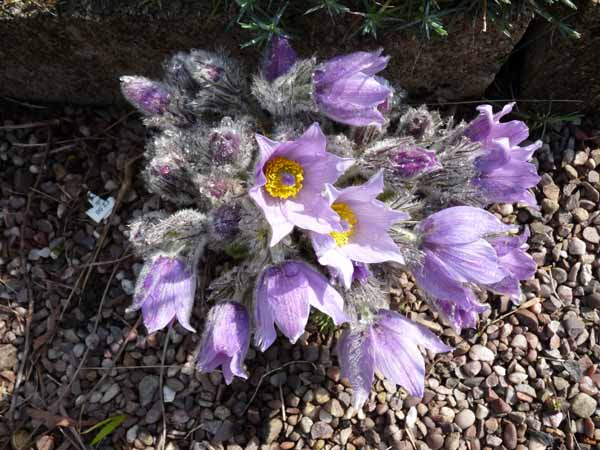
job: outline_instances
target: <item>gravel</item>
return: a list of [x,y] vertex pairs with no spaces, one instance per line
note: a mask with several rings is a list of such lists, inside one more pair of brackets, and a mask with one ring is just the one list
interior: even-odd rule
[[[281,339],[264,355],[251,348],[247,362],[250,379],[225,386],[221,373],[201,374],[194,369],[193,353],[199,339],[175,325],[166,357],[162,391],[165,402],[168,450],[268,450],[271,442],[281,449],[482,450],[486,448],[593,450],[600,444],[600,425],[598,421],[600,340],[600,240],[599,183],[600,143],[592,138],[582,142],[584,128],[590,137],[600,135],[597,127],[551,124],[545,135],[545,145],[535,154],[543,177],[537,194],[542,211],[502,204],[491,209],[508,223],[518,223],[530,229],[530,252],[539,264],[535,277],[523,284],[523,303],[517,307],[504,297],[486,296],[492,308],[483,315],[478,329],[457,335],[446,325],[436,330],[455,351],[428,360],[424,399],[413,399],[401,388],[377,376],[364,411],[351,408],[351,389],[340,373],[335,348],[338,333],[322,334],[310,327],[294,346]],[[48,119],[38,114],[69,118],[54,130],[55,149],[60,141],[74,142],[72,148],[55,152],[43,163],[46,127],[0,130],[0,206],[3,212],[3,239],[0,249],[0,271],[3,275],[0,291],[0,447],[13,437],[5,419],[25,344],[24,327],[28,306],[27,283],[22,275],[19,247],[27,196],[38,174],[42,174],[24,229],[24,255],[29,280],[35,288],[31,340],[41,346],[32,354],[38,363],[17,394],[16,420],[27,429],[35,429],[24,407],[43,410],[56,402],[67,385],[60,412],[93,424],[123,412],[128,418],[97,447],[103,450],[123,447],[154,450],[162,434],[162,411],[159,380],[164,331],[149,336],[143,327],[133,327],[138,315],[125,312],[140,264],[135,258],[123,258],[129,219],[165,204],[142,188],[136,165],[132,183],[119,210],[110,221],[106,241],[96,258],[95,253],[105,224],[96,224],[85,215],[88,189],[103,198],[116,197],[124,178],[125,161],[140,154],[145,132],[136,118],[117,111],[66,107],[53,112],[19,111],[18,124]],[[408,276],[395,285],[398,303],[405,303],[409,317],[439,323]],[[36,442],[58,448],[65,441],[61,433],[41,426]],[[91,262],[95,263],[84,288],[72,289]],[[197,301],[192,317],[198,323],[206,313],[206,306]],[[65,310],[54,331],[49,317]],[[92,433],[81,436],[88,444]],[[38,142],[40,147],[21,147]],[[100,309],[104,289],[108,292]]]

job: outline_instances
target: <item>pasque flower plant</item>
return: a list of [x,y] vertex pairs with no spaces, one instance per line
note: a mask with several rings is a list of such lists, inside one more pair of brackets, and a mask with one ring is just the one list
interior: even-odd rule
[[[491,105],[479,106],[479,115],[470,123],[445,120],[425,107],[413,108],[403,103],[407,93],[381,77],[389,59],[382,51],[357,52],[323,61],[299,56],[285,37],[273,37],[254,76],[249,76],[234,59],[223,53],[198,50],[176,54],[164,64],[165,79],[157,81],[135,76],[121,77],[123,94],[141,113],[150,132],[144,178],[150,190],[168,202],[162,210],[143,214],[131,223],[130,240],[137,254],[145,260],[135,290],[131,312],[140,309],[149,334],[171,326],[180,326],[191,333],[202,329],[196,356],[198,370],[205,372],[221,369],[227,384],[247,378],[252,366],[244,363],[250,344],[265,352],[277,339],[278,331],[292,343],[301,342],[313,307],[343,329],[336,334],[338,362],[353,391],[353,405],[358,408],[368,401],[375,370],[416,397],[424,395],[425,359],[422,350],[444,354],[452,349],[431,331],[392,310],[388,287],[403,270],[412,275],[432,310],[456,330],[477,326],[478,316],[489,308],[479,294],[485,291],[507,296],[517,304],[521,299],[520,282],[534,275],[537,265],[527,253],[528,231],[503,222],[484,208],[495,202],[517,202],[535,208],[535,198],[530,190],[539,179],[531,158],[540,142],[525,144],[529,131],[522,121],[503,121],[513,104],[494,114]],[[196,307],[209,311],[203,323]],[[209,305],[198,305],[202,297]]]

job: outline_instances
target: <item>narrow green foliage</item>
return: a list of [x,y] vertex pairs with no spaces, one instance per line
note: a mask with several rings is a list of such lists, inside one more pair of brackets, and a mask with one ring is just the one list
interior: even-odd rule
[[101,441],[112,433],[124,422],[128,415],[123,414],[119,414],[108,418],[96,424],[85,431],[81,434],[86,434],[98,429],[99,429],[98,433],[96,434],[91,443],[92,446],[98,445]]
[[264,45],[272,35],[288,34],[283,24],[284,20],[291,22],[299,17],[309,15],[322,15],[317,20],[354,19],[349,21],[357,27],[350,30],[350,35],[360,34],[377,37],[386,32],[410,31],[424,35],[428,39],[435,37],[444,37],[448,36],[447,25],[456,17],[472,17],[475,21],[483,23],[482,30],[492,27],[500,28],[509,37],[514,23],[522,15],[533,14],[543,18],[556,27],[562,36],[573,38],[580,37],[579,33],[571,28],[566,21],[572,16],[558,17],[552,10],[553,6],[562,5],[573,10],[577,10],[577,0],[405,0],[400,2],[392,0],[311,0],[307,1],[241,0],[212,0],[214,14],[219,8],[223,11],[230,11],[230,7],[238,8],[233,23],[239,24],[243,29],[251,31],[254,37],[241,46]]

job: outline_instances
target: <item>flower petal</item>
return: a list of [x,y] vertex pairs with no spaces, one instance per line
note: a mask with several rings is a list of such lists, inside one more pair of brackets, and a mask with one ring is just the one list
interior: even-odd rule
[[282,210],[282,206],[280,201],[268,198],[261,186],[255,186],[249,190],[249,195],[262,210],[267,221],[271,227],[272,232],[269,246],[273,247],[293,230],[294,225],[286,216]]
[[482,209],[469,206],[457,206],[442,210],[431,215],[421,222],[418,227],[419,231],[424,234],[424,239],[427,243],[440,244],[462,244],[475,241],[487,235],[505,233],[516,230],[516,227],[504,224],[492,214]]

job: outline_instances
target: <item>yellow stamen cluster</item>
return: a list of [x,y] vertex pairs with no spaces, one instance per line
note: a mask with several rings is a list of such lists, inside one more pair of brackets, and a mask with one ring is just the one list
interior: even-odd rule
[[347,244],[350,238],[354,232],[354,227],[358,222],[351,208],[345,203],[333,203],[332,208],[339,216],[342,220],[346,222],[349,228],[343,232],[331,232],[330,235],[335,241],[338,246],[343,246]]
[[[280,156],[276,156],[267,162],[264,168],[264,173],[267,181],[264,187],[271,196],[278,198],[286,199],[289,197],[295,197],[302,188],[303,174],[303,168],[296,162]],[[293,176],[294,180],[293,184],[285,183],[283,179],[286,176]]]

